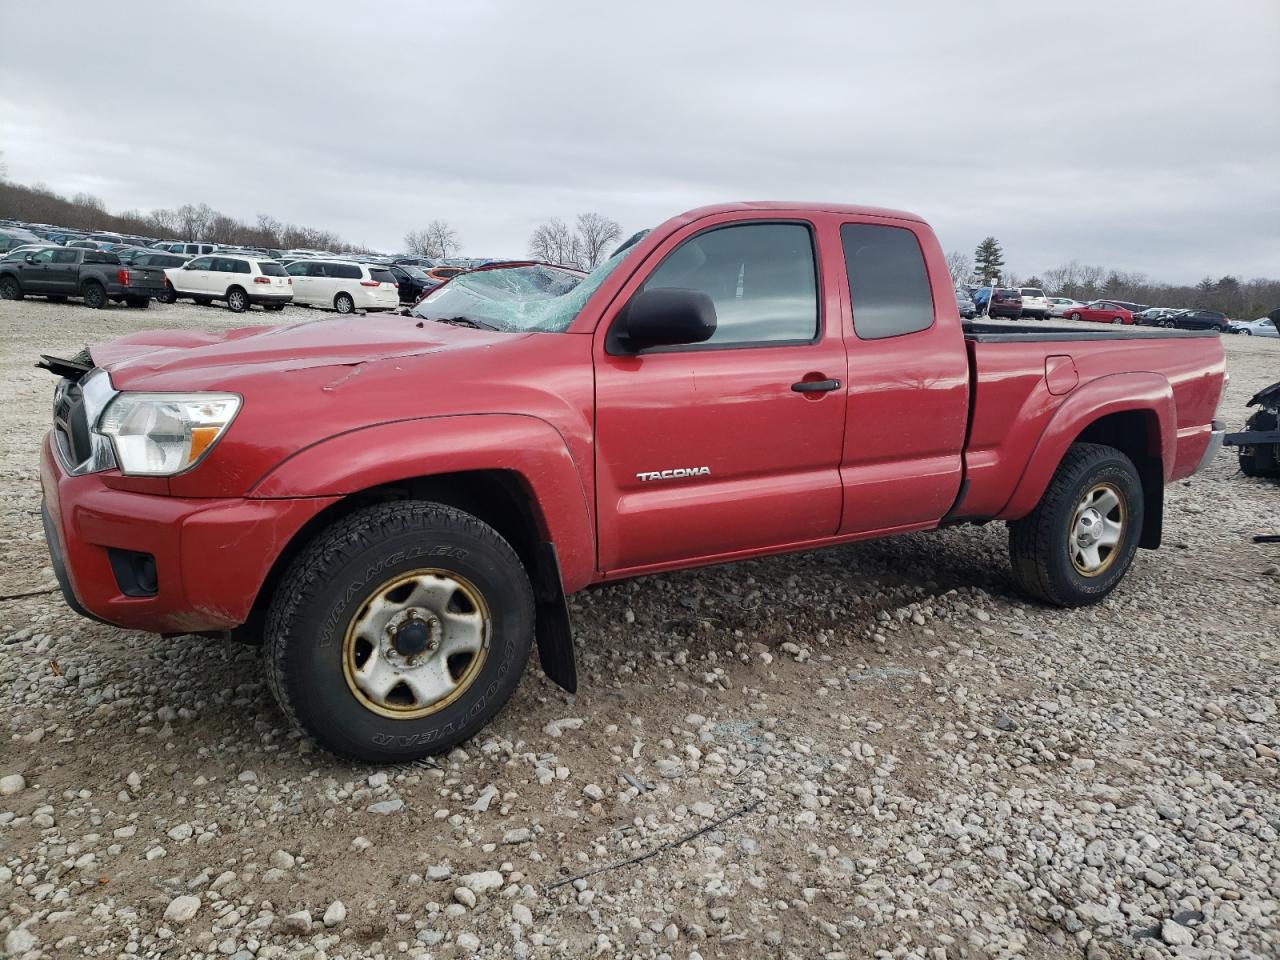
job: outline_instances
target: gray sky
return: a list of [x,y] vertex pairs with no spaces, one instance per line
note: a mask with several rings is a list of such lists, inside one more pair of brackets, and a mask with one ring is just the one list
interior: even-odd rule
[[628,233],[695,205],[741,199],[818,199],[908,208],[931,220],[945,248],[969,251],[989,232],[1002,240],[1010,267],[1024,275],[1072,259],[1133,270],[1176,283],[1210,275],[1280,276],[1280,0],[1001,2],[710,2],[449,4],[225,1],[211,5],[133,0],[127,4],[41,0],[3,5],[5,48],[0,58],[0,143],[12,180],[99,194],[113,211],[203,202],[245,220],[264,212],[383,249],[398,249],[405,231],[438,216],[452,222],[472,255],[520,255],[538,221],[593,209],[615,217]]

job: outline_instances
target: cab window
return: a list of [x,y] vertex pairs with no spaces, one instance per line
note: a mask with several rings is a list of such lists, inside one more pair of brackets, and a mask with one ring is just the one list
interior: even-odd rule
[[812,234],[808,225],[794,223],[754,223],[718,227],[690,238],[670,253],[645,282],[642,289],[688,289],[707,294],[716,306],[717,330],[708,341],[680,349],[702,349],[730,346],[809,342],[818,336],[818,310],[815,255]]

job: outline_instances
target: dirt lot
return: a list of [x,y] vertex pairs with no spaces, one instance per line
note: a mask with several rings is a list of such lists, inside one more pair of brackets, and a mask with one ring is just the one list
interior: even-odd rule
[[[37,448],[48,419],[52,379],[30,363],[142,327],[267,323],[267,316],[183,305],[142,311],[1,302],[0,594],[42,593],[0,602],[0,937],[12,956],[271,957],[923,957],[1275,957],[1280,955],[1279,548],[1252,544],[1251,533],[1280,529],[1280,486],[1239,476],[1227,452],[1204,474],[1169,489],[1165,549],[1141,553],[1124,586],[1100,607],[1066,613],[1026,603],[1010,588],[1003,527],[967,528],[639,581],[588,592],[573,599],[585,685],[575,702],[531,670],[510,705],[482,736],[434,764],[382,770],[347,765],[313,749],[286,726],[266,687],[256,649],[193,638],[162,640],[77,619],[55,594],[38,518]],[[1226,337],[1232,381],[1222,414],[1238,428],[1250,393],[1280,377],[1280,342]],[[290,307],[287,321],[318,316]]]

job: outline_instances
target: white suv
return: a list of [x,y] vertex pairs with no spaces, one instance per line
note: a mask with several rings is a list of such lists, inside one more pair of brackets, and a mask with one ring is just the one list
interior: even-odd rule
[[340,313],[349,314],[358,309],[369,311],[394,310],[399,307],[399,288],[395,277],[387,267],[350,261],[310,259],[292,262],[286,269],[293,282],[294,303],[336,310]]
[[232,255],[199,256],[180,267],[165,269],[165,275],[174,297],[189,297],[199,304],[206,305],[215,300],[224,300],[231,311],[239,313],[248,310],[253,303],[261,304],[265,309],[279,311],[294,298],[291,280],[281,265],[269,259]]
[[1043,320],[1050,314],[1050,304],[1043,291],[1039,288],[1021,287],[1019,290],[1022,302],[1022,316]]

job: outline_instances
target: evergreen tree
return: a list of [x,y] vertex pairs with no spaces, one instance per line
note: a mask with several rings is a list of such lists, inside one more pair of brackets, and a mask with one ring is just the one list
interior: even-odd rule
[[999,242],[994,237],[990,236],[979,243],[975,250],[974,258],[975,266],[975,277],[980,284],[985,285],[992,281],[997,285],[1001,284],[1002,272],[1005,264]]

